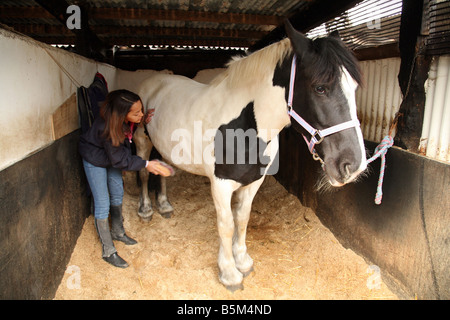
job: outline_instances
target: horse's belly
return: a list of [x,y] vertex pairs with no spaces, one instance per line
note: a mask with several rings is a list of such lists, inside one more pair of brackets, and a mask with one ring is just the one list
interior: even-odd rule
[[[169,130],[168,126],[159,127],[157,121],[152,123],[147,127],[153,144],[164,159],[178,168],[197,175],[210,176],[211,169],[209,165],[212,161],[213,164],[215,160],[208,156],[208,149],[210,149],[203,139],[203,134],[200,132],[195,133],[187,128],[183,127],[174,128]],[[213,158],[213,154],[209,153],[212,156]]]

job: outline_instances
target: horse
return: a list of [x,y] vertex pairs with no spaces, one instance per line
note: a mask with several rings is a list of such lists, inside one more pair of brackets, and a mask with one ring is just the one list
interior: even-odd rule
[[[154,146],[166,161],[187,172],[208,177],[211,184],[211,191],[216,210],[219,241],[218,265],[220,282],[231,291],[242,289],[244,277],[253,271],[253,261],[247,251],[246,242],[246,232],[253,200],[266,175],[277,172],[278,134],[289,125],[302,134],[314,159],[320,162],[330,185],[339,187],[356,180],[366,168],[366,153],[356,110],[355,91],[362,79],[357,60],[336,34],[312,40],[299,32],[287,21],[285,25],[287,37],[282,40],[243,57],[234,58],[221,73],[208,84],[203,84],[182,76],[158,74],[149,78],[142,83],[138,92],[145,108],[155,108],[154,117],[146,127],[151,138],[150,150]],[[140,215],[145,215],[145,206],[151,203],[143,182]],[[164,203],[168,209],[173,211],[164,193],[158,201]],[[141,156],[148,154],[149,147],[136,145],[142,149]],[[231,200],[234,194],[236,204],[232,209]],[[142,172],[140,177],[145,180],[146,172]]]

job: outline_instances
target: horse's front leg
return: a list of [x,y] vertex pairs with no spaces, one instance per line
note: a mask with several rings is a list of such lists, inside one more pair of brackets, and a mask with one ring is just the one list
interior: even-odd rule
[[167,195],[167,189],[166,184],[167,180],[166,177],[160,176],[160,189],[157,193],[156,199],[159,213],[165,218],[170,218],[174,210],[174,209],[168,200]]
[[230,180],[221,180],[214,178],[211,182],[212,195],[216,209],[219,238],[219,253],[218,257],[219,277],[220,282],[226,286],[228,290],[233,291],[243,288],[242,282],[243,280],[243,275],[236,267],[232,249],[232,240],[234,232],[234,225],[233,216],[231,208],[231,201],[232,195],[236,187]]
[[250,215],[253,200],[263,181],[264,181],[264,177],[249,185],[241,188],[236,192],[237,202],[234,212],[234,218],[236,229],[233,238],[233,253],[237,269],[245,276],[249,275],[253,270],[253,259],[247,254],[246,237],[247,227]]
[[[143,220],[147,221],[151,220],[153,213],[152,205],[151,200],[149,196],[148,188],[149,172],[144,168],[139,171],[139,175],[141,182],[140,203],[139,207],[138,214]],[[136,151],[137,155],[144,159],[149,159],[151,150],[153,146],[149,138],[145,133],[144,127],[140,126],[134,134],[133,138],[136,145]]]

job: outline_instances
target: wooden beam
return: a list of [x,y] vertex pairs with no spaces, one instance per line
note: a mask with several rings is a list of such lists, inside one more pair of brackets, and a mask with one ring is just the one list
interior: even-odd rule
[[217,47],[233,47],[248,48],[256,42],[249,41],[244,39],[191,39],[176,38],[168,39],[170,38],[152,37],[138,37],[120,36],[108,38],[110,42],[120,45],[128,46],[133,45],[156,45],[167,46],[165,45],[174,46],[194,46]]
[[75,35],[71,36],[63,36],[51,35],[47,36],[39,35],[33,35],[32,38],[38,41],[51,45],[55,44],[56,45],[76,45],[76,39]]
[[61,25],[57,25],[35,24],[22,24],[14,23],[8,25],[18,32],[28,35],[35,35],[56,36],[54,35],[61,36],[71,37],[74,33],[66,27]]
[[[245,14],[241,13],[227,13],[196,11],[174,10],[141,9],[139,8],[89,8],[89,17],[93,19],[108,19],[117,20],[124,19],[153,21],[151,20],[174,21],[186,21],[209,22],[232,24],[269,25],[277,26],[282,23],[285,17],[270,15]],[[43,18],[47,19],[55,17],[50,12],[41,7],[10,7],[0,6],[0,18]]]
[[279,25],[286,17],[263,15],[236,13],[225,13],[198,11],[176,10],[163,10],[151,9],[129,8],[90,8],[90,17],[93,19],[132,19],[152,21],[152,20],[175,21],[185,21],[208,22],[235,24],[268,25]]
[[398,46],[398,42],[393,44],[389,44],[380,46],[358,49],[353,51],[356,57],[359,61],[385,59],[395,57],[399,57],[400,55]]
[[412,152],[418,153],[423,123],[426,95],[424,84],[428,78],[428,74],[431,64],[432,56],[426,55],[426,37],[421,35],[423,13],[424,11],[423,0],[411,1],[403,0],[399,45],[401,60],[400,72],[398,78],[400,87],[404,98],[400,107],[399,113],[402,115],[399,119],[395,140],[395,144]]
[[[252,41],[245,39],[218,38],[212,39],[205,38],[203,39],[198,39],[168,38],[145,36],[134,37],[126,36],[109,36],[104,38],[100,35],[99,37],[104,40],[115,45],[121,45],[125,46],[138,45],[183,46],[194,46],[217,47],[234,47],[247,48],[255,44],[256,41]],[[75,35],[57,36],[59,35],[44,35],[32,35],[32,38],[38,41],[49,44],[70,45],[76,45],[76,39]]]
[[41,18],[45,19],[49,19],[56,18],[52,14],[42,7],[35,6],[33,7],[12,7],[0,6],[0,18],[7,18],[14,19],[18,18],[23,19],[37,19]]
[[148,27],[138,27],[116,26],[94,26],[93,29],[96,34],[107,36],[119,35],[146,36],[150,35],[153,36],[167,37],[200,38],[213,38],[252,39],[259,39],[269,33],[265,31],[237,30],[223,29],[184,28],[170,28]]

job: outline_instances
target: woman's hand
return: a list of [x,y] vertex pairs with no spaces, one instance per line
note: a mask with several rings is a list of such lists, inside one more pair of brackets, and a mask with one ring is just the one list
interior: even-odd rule
[[147,125],[151,120],[154,114],[155,110],[154,108],[152,109],[148,109],[144,116],[144,121],[143,119],[144,125]]
[[148,162],[145,168],[147,169],[147,171],[156,175],[161,175],[165,177],[169,176],[171,174],[170,170],[161,165],[158,161],[159,160],[151,160],[153,161],[148,161]]

